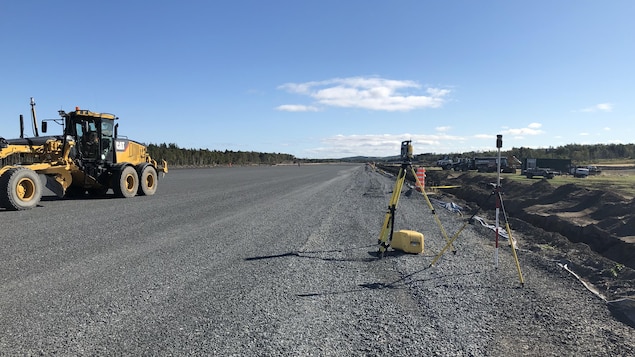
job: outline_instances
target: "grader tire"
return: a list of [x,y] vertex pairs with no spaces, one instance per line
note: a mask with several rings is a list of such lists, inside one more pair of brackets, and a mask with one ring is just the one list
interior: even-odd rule
[[32,170],[27,168],[13,168],[4,173],[0,178],[0,206],[4,207],[9,210],[24,210],[31,209],[37,206],[40,201],[42,194],[42,185],[38,174]]
[[134,197],[138,191],[139,183],[138,175],[135,169],[131,166],[127,166],[120,171],[115,176],[115,181],[113,185],[113,190],[116,196],[126,198]]
[[155,194],[157,187],[158,182],[156,169],[152,166],[149,165],[144,167],[140,174],[140,179],[138,191],[138,195],[143,195],[150,196]]

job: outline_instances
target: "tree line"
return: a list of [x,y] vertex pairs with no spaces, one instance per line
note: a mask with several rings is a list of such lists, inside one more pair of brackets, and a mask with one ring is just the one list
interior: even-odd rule
[[151,144],[147,145],[148,152],[152,158],[166,160],[170,166],[183,167],[204,167],[217,166],[240,165],[271,165],[298,162],[293,155],[281,153],[267,153],[248,151],[235,151],[227,150],[223,151],[203,149],[191,149],[179,148],[177,144],[172,143],[164,144]]
[[[268,153],[248,151],[243,151],[196,149],[179,148],[176,143],[147,144],[148,152],[153,158],[166,160],[170,166],[195,167],[239,165],[269,165],[298,163],[299,159],[292,155],[283,153]],[[635,144],[597,144],[591,145],[570,144],[562,146],[538,149],[524,147],[514,148],[501,152],[502,156],[509,157],[514,156],[520,160],[527,158],[541,158],[570,159],[577,163],[589,163],[599,160],[624,159],[635,159]],[[470,152],[445,155],[439,154],[426,154],[416,155],[417,161],[435,161],[446,156],[453,157],[471,157],[496,156],[498,152],[493,150],[488,152]],[[364,162],[370,160],[366,156],[339,160],[329,159],[303,159],[302,162],[322,162],[347,161]],[[380,158],[372,158],[377,161]]]
[[[538,149],[524,147],[514,148],[505,151],[501,150],[501,155],[508,157],[514,156],[520,160],[527,158],[541,158],[564,159],[570,159],[574,162],[581,163],[590,163],[599,160],[635,159],[635,144],[595,144],[591,145],[573,144],[569,144],[563,146]],[[442,158],[445,156],[454,157],[468,157],[491,156],[497,156],[498,151],[490,151],[488,152],[469,152],[460,154],[440,155],[435,155],[435,157]]]
[[567,158],[577,162],[591,162],[599,160],[628,159],[635,159],[635,144],[597,144],[591,145],[573,144],[569,144],[561,147],[543,149],[515,148],[511,149],[512,154],[519,158]]

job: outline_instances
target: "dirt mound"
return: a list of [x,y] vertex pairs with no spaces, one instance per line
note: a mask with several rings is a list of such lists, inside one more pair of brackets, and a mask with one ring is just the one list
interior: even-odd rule
[[[501,182],[504,206],[508,214],[550,232],[559,233],[575,243],[585,243],[594,251],[616,262],[635,269],[635,244],[630,243],[635,234],[635,202],[624,198],[610,191],[592,190],[572,184],[568,184],[555,188],[545,178],[529,185],[502,178]],[[469,202],[474,202],[486,210],[496,207],[493,200],[494,185],[490,182],[492,177],[470,173],[455,175],[440,171],[428,173],[433,176],[440,175],[439,181],[451,182],[452,186],[460,184],[461,188],[451,191],[452,195]]]
[[[528,223],[523,230],[528,243],[541,250],[550,250],[543,247],[555,246],[557,250],[549,253],[558,259],[566,259],[570,267],[590,282],[599,287],[604,295],[610,298],[635,296],[635,247],[632,239],[635,235],[635,203],[609,191],[593,190],[569,184],[555,188],[545,178],[529,185],[502,178],[501,183],[504,207],[508,215],[515,218],[512,228],[517,229],[522,226],[519,221]],[[495,210],[493,195],[495,185],[491,183],[492,177],[472,173],[456,174],[440,171],[427,174],[437,176],[437,180],[462,187],[451,191],[451,196],[479,205],[482,210]]]

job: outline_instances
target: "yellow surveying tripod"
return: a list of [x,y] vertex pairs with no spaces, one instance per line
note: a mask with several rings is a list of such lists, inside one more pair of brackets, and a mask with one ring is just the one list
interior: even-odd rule
[[[413,150],[410,140],[401,142],[401,158],[402,162],[392,194],[388,209],[386,213],[384,221],[378,241],[380,258],[382,257],[392,241],[393,237],[394,229],[395,213],[398,205],[399,199],[406,176],[409,169],[418,185],[421,188],[421,192],[425,199],[447,243],[452,247],[452,244],[438,217],[436,216],[436,212],[425,191],[423,183],[420,182],[412,166]],[[452,251],[456,254],[456,249]]]

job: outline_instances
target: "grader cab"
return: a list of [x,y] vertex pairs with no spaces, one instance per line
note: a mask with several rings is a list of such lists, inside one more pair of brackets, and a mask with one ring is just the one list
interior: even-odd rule
[[152,195],[156,192],[158,181],[158,172],[167,173],[168,169],[164,159],[160,165],[150,157],[145,146],[130,139],[117,137],[118,124],[114,124],[118,118],[112,114],[93,112],[77,108],[71,112],[59,111],[60,118],[42,121],[42,133],[47,132],[49,122],[55,122],[63,126],[63,134],[55,136],[39,136],[37,132],[37,121],[33,110],[35,137],[23,138],[23,121],[21,116],[21,134],[19,139],[0,139],[0,206],[10,210],[21,210],[33,208],[40,202],[44,186],[60,197],[90,194],[95,195],[105,195],[111,188],[117,197],[132,197],[136,195]]

